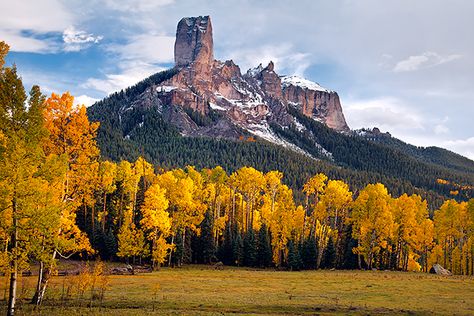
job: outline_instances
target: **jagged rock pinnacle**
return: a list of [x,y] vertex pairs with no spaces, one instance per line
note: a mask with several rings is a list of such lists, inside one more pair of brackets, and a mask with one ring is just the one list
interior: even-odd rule
[[187,17],[180,20],[177,27],[176,38],[174,52],[175,62],[176,66],[181,67],[193,62],[198,63],[210,64],[214,61],[213,50],[213,40],[211,20],[209,16],[200,16],[198,17]]

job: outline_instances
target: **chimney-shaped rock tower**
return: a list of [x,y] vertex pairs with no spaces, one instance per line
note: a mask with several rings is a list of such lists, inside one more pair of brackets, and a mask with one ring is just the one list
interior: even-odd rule
[[181,67],[193,62],[198,63],[210,64],[214,61],[213,52],[213,40],[211,20],[209,16],[200,16],[198,17],[188,17],[181,19],[179,23],[178,22],[174,52],[175,62],[176,66]]

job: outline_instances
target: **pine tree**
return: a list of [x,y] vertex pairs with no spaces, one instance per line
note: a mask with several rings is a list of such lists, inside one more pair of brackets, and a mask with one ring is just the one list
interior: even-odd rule
[[175,246],[174,250],[173,251],[174,255],[172,258],[172,262],[168,264],[170,264],[178,266],[182,266],[184,259],[184,246],[182,238],[182,234],[179,230],[174,240]]
[[341,256],[340,261],[338,268],[347,269],[358,269],[358,256],[352,250],[357,247],[357,240],[352,237],[352,225],[347,225],[344,230],[343,237],[340,244],[341,246]]
[[298,271],[301,269],[302,263],[298,247],[296,246],[292,240],[291,239],[288,243],[288,268],[293,271]]
[[257,257],[258,265],[261,267],[270,267],[272,264],[272,256],[271,239],[269,235],[269,230],[266,224],[262,224],[259,231],[258,236],[257,252],[258,251]]
[[253,229],[249,229],[245,234],[245,237],[243,243],[243,265],[251,267],[253,267],[257,265],[257,243],[255,233]]
[[112,229],[110,228],[109,228],[104,236],[105,253],[104,258],[108,260],[109,260],[113,259],[118,249],[117,241]]
[[203,261],[205,264],[209,264],[213,262],[215,258],[216,249],[214,241],[214,219],[212,214],[209,209],[205,214],[204,219],[201,224],[201,243],[202,247]]
[[243,241],[240,232],[236,229],[235,228],[234,235],[234,236],[232,248],[232,254],[233,264],[239,266],[243,265]]
[[330,236],[328,240],[328,243],[323,255],[323,258],[321,266],[324,269],[331,269],[335,267],[336,251],[335,245],[332,236]]
[[305,239],[301,247],[301,256],[304,269],[316,269],[316,265],[318,252],[316,240],[315,240],[314,236],[310,235],[309,237]]
[[217,255],[220,261],[224,263],[226,265],[232,265],[234,264],[233,259],[233,247],[232,228],[230,222],[227,222],[226,227],[224,233],[224,237],[223,241],[219,247]]

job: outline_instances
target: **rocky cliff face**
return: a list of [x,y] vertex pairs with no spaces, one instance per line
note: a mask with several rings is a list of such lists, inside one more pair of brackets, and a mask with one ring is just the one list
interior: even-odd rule
[[283,87],[283,97],[289,102],[294,104],[306,115],[324,123],[328,126],[336,130],[344,131],[348,131],[349,129],[345,120],[339,98],[338,94],[334,91],[329,90],[322,87],[318,84],[295,76],[282,77]]
[[[231,60],[225,62],[214,60],[213,50],[212,26],[210,16],[185,18],[178,23],[175,47],[175,60],[177,72],[173,77],[157,85],[151,86],[133,103],[133,107],[157,107],[163,116],[177,126],[184,135],[238,138],[243,132],[249,133],[275,143],[295,148],[296,146],[276,135],[270,126],[275,123],[282,128],[298,125],[298,121],[287,112],[288,107],[295,107],[307,116],[319,121],[334,129],[341,131],[349,130],[345,120],[337,93],[323,88],[313,82],[293,76],[281,78],[274,70],[274,65],[271,61],[265,68],[261,65],[242,74],[240,68]],[[204,117],[212,117],[212,122],[204,126],[194,123],[189,111],[197,113]]]
[[176,35],[176,39],[174,51],[175,57],[175,64],[179,67],[184,66],[192,62],[199,63],[210,64],[214,60],[213,53],[213,41],[211,20],[209,16],[201,16],[199,17],[191,17],[183,18],[178,24]]

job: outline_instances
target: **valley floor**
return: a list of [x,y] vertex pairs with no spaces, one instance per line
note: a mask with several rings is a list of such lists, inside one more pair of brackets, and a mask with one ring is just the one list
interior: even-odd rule
[[[108,288],[103,301],[96,300],[92,301],[87,293],[81,301],[76,295],[71,299],[61,299],[71,280],[70,277],[54,277],[48,290],[49,295],[40,312],[33,312],[26,300],[21,302],[17,311],[19,315],[140,315],[152,314],[175,315],[301,315],[351,314],[356,315],[378,314],[403,315],[407,314],[474,315],[474,278],[457,276],[445,277],[420,273],[411,273],[380,271],[316,271],[288,272],[225,267],[222,271],[208,266],[188,266],[181,268],[164,268],[156,272],[137,275],[110,276]],[[24,298],[30,297],[35,277],[22,277],[19,283],[19,291]],[[5,312],[5,301],[1,301],[1,313]],[[0,289],[4,294],[5,284],[4,279]]]

